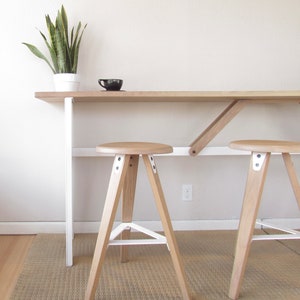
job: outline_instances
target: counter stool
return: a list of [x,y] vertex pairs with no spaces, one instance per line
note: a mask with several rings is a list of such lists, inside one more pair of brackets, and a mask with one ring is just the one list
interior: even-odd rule
[[[183,299],[190,299],[185,275],[182,262],[165,201],[156,166],[154,159],[153,154],[162,154],[174,152],[171,146],[157,143],[135,142],[121,142],[117,143],[110,143],[101,145],[96,148],[97,152],[105,154],[114,154],[115,156],[100,226],[86,292],[85,299],[94,299],[107,248],[110,245],[121,245],[121,262],[127,261],[127,245],[134,245],[167,244],[171,256],[182,293]],[[159,212],[163,227],[165,236],[159,234],[136,224],[132,223],[134,200],[139,157],[140,155],[143,159],[154,196],[156,201],[156,205]],[[122,205],[122,223],[112,231],[112,228],[122,190],[123,190]],[[140,231],[152,238],[134,240],[129,238],[131,228]],[[116,237],[121,233],[121,239],[116,241]]]
[[268,235],[253,235],[255,225],[258,211],[271,153],[280,153],[283,158],[291,184],[300,209],[300,188],[296,173],[291,158],[291,153],[300,153],[300,142],[279,141],[267,140],[242,140],[240,141],[234,141],[230,143],[230,148],[241,150],[251,151],[251,159],[248,172],[248,177],[244,195],[243,205],[241,214],[235,252],[235,256],[229,292],[230,299],[237,299],[240,291],[252,240],[268,240],[291,239],[300,239],[300,232],[293,230],[259,222],[258,224],[286,232],[286,234]]

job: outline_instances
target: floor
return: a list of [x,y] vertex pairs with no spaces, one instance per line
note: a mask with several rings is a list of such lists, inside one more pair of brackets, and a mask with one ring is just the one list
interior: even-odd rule
[[29,249],[36,235],[0,235],[0,294],[2,300],[8,300],[13,290],[19,274],[22,269],[23,263],[25,259]]
[[[35,239],[36,235],[0,235],[0,290],[1,300],[9,300],[14,288],[19,275],[23,267],[23,263],[32,244]],[[253,272],[253,267],[257,261],[259,266],[261,265],[262,272],[258,274],[264,274],[269,270],[268,268],[279,270],[276,274],[287,274],[291,273],[289,282],[299,288],[299,283],[297,279],[299,276],[299,270],[296,266],[294,259],[295,255],[299,255],[299,241],[293,241],[277,242],[276,243],[276,250],[272,245],[271,250],[277,255],[273,255],[276,262],[274,264],[264,263],[263,255],[256,255],[260,253],[259,249],[264,253],[270,252],[270,246],[276,242],[270,242],[262,243],[254,243],[252,250],[256,253],[249,262],[247,279],[244,284],[245,295],[247,295],[249,299],[252,299],[251,291],[257,292],[247,282],[249,283]],[[218,249],[222,253],[217,252],[213,255],[215,251],[212,251],[211,245],[209,242],[215,232],[199,232],[202,238],[193,239],[196,248],[201,250],[204,265],[218,272],[220,271],[220,261],[217,260],[217,268],[212,268],[211,260],[215,260],[216,257],[224,261],[224,251],[230,253],[233,251],[232,238],[229,244],[231,248],[226,250],[225,243],[219,239],[217,239],[218,243],[214,249]],[[189,249],[188,250],[185,256],[190,265],[188,265],[192,270],[196,264],[194,258],[198,264],[202,261],[194,257],[196,252]],[[196,281],[201,282],[200,287],[205,286],[209,287],[211,283],[207,284],[207,280],[213,281],[213,278],[206,278],[208,274],[204,278],[201,273],[197,267],[197,273],[199,277]],[[223,285],[223,281],[226,286],[221,289],[224,294],[227,289],[229,277],[231,270],[231,261],[228,267],[228,275],[226,280],[219,280]],[[290,259],[284,260],[283,264],[278,263],[283,256],[283,251],[288,251],[294,255],[289,255]],[[89,249],[91,253],[95,242],[91,243],[90,247],[87,247],[87,240],[84,238],[84,250]],[[274,279],[270,281],[271,285],[276,283],[276,275],[272,276],[267,276]],[[290,288],[291,294],[295,291],[284,284],[284,286],[288,291]],[[182,233],[185,241],[186,241],[188,235]],[[259,285],[262,278],[256,281],[256,285]],[[189,262],[189,254],[192,255],[192,261]],[[281,279],[285,279],[285,276],[281,275]],[[290,297],[287,299],[300,299]],[[203,239],[206,235],[208,240]],[[258,275],[254,274],[255,280]],[[79,273],[84,269],[80,266],[81,268]],[[62,243],[64,243],[64,238],[62,238]],[[292,268],[295,272],[290,272]],[[275,285],[274,290],[278,289]],[[182,245],[182,250],[184,250],[184,246]],[[283,300],[288,298],[279,298]],[[263,294],[262,290],[259,295]],[[86,263],[85,259],[82,263]],[[215,276],[214,272],[211,274]],[[214,286],[214,290],[216,290],[215,285]],[[74,273],[76,270],[74,267]],[[71,272],[65,272],[69,274]]]

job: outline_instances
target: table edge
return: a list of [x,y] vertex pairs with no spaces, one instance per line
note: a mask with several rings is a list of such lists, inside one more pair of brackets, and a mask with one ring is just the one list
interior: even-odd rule
[[219,102],[239,100],[261,102],[259,101],[272,102],[270,101],[280,102],[285,101],[300,102],[300,90],[287,90],[285,91],[108,91],[87,91],[65,92],[35,92],[35,98],[48,102],[63,102],[65,98],[71,97],[76,102],[134,102],[194,102],[203,102],[212,101]]

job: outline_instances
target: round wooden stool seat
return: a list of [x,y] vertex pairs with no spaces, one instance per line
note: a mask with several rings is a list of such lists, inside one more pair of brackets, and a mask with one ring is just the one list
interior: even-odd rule
[[100,153],[111,154],[161,154],[172,153],[174,149],[170,146],[165,144],[146,142],[113,142],[115,143],[110,143],[102,144],[96,147],[96,151]]
[[[85,300],[94,300],[96,291],[108,246],[120,246],[120,256],[121,262],[128,262],[128,246],[153,245],[166,244],[169,250],[182,294],[183,299],[187,300],[191,299],[188,288],[187,280],[170,218],[159,177],[157,168],[154,157],[155,154],[165,154],[173,152],[173,148],[165,144],[146,142],[115,142],[98,145],[96,151],[103,154],[111,154],[115,155],[101,220],[87,287],[86,289]],[[133,222],[133,214],[134,202],[138,171],[138,167],[140,158],[144,162],[150,185],[160,217],[164,235],[144,227]],[[113,227],[120,198],[122,199],[121,212],[121,223],[113,229]],[[142,233],[147,238],[141,238],[135,239],[131,237],[131,229]]]
[[[231,142],[229,145],[232,149],[251,151],[248,173],[238,231],[235,251],[233,268],[231,278],[229,293],[230,299],[237,299],[240,292],[252,241],[271,240],[300,239],[300,231],[273,225],[268,222],[261,221],[257,222],[257,218],[266,177],[270,158],[273,153],[278,154],[282,156],[292,188],[294,192],[299,208],[300,208],[300,187],[295,169],[291,157],[293,153],[300,153],[300,143],[292,141],[264,140],[240,140]],[[254,235],[254,229],[256,223],[262,226],[272,228],[286,233],[284,234],[273,234],[263,235],[265,234]]]
[[299,153],[300,151],[300,142],[289,141],[267,140],[240,140],[236,141],[232,141],[229,145],[231,148],[239,150],[244,150],[256,152],[269,152],[290,153]]

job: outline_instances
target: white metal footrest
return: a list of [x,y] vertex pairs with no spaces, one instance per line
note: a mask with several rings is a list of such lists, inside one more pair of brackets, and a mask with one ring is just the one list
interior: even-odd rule
[[254,235],[252,238],[252,240],[283,240],[296,239],[300,239],[300,233],[299,231],[275,225],[264,222],[257,221],[256,224],[263,226],[281,231],[288,233],[286,234],[269,234],[271,235],[266,234],[260,235]]
[[[140,245],[167,244],[166,237],[153,231],[133,223],[122,223],[116,227],[111,233],[110,238],[109,245]],[[116,240],[115,238],[125,230],[131,229],[130,228],[143,233],[147,235],[152,237],[152,240],[151,238],[143,239],[132,239]]]

